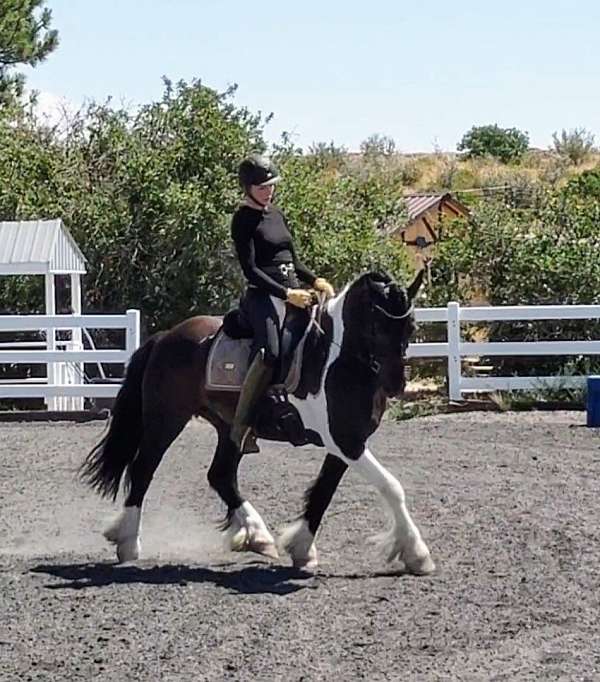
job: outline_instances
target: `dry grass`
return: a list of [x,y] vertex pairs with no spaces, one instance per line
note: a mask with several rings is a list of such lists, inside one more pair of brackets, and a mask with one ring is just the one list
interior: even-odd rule
[[444,190],[459,190],[509,185],[527,185],[538,182],[543,182],[553,185],[561,185],[577,174],[594,167],[600,163],[600,154],[591,155],[587,161],[577,166],[569,165],[554,153],[531,150],[518,165],[507,165],[493,159],[461,159],[457,154],[434,154],[427,156],[405,156],[401,162],[410,168],[414,175],[414,182],[408,187],[415,191]]
[[355,167],[371,164],[377,164],[378,168],[397,176],[408,192],[452,191],[503,186],[527,186],[540,182],[559,187],[575,176],[600,164],[600,153],[590,154],[586,161],[578,165],[571,165],[554,152],[532,149],[525,156],[519,164],[504,164],[492,158],[464,159],[459,154],[437,152],[429,154],[396,154],[386,157],[367,161],[359,154],[348,154],[345,160]]

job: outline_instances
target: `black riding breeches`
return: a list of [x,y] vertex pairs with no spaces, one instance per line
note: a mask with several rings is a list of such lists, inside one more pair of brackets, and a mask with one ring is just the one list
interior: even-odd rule
[[240,303],[240,308],[245,318],[252,328],[253,334],[253,340],[251,352],[251,360],[259,350],[264,347],[265,355],[265,363],[276,371],[280,355],[280,323],[278,314],[269,294],[256,288],[248,288]]
[[240,309],[253,330],[253,339],[250,360],[254,358],[255,354],[263,347],[265,351],[265,363],[273,368],[274,374],[273,383],[283,383],[290,365],[292,352],[306,326],[309,316],[308,311],[288,306],[282,301],[282,316],[284,320],[280,323],[280,317],[269,294],[259,289],[251,287],[247,290],[240,303]]

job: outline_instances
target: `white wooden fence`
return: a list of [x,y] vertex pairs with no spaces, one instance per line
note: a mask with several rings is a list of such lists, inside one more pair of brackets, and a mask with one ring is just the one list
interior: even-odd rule
[[[138,310],[129,310],[123,315],[62,315],[44,316],[40,315],[0,316],[0,332],[45,331],[47,341],[27,342],[5,342],[0,345],[0,363],[23,364],[46,364],[47,374],[45,378],[30,378],[22,380],[5,380],[0,383],[0,398],[44,398],[50,410],[64,410],[83,409],[83,397],[115,397],[120,384],[97,384],[85,383],[84,364],[115,363],[126,363],[140,344],[140,314]],[[100,350],[94,349],[84,350],[81,338],[81,329],[125,329],[125,342],[123,349]],[[71,341],[62,341],[55,339],[58,330],[71,330]]]
[[[34,364],[43,362],[48,367],[47,379],[26,379],[19,383],[0,383],[0,398],[46,398],[49,409],[81,409],[84,397],[115,397],[119,384],[94,384],[84,383],[83,363],[126,363],[140,342],[140,319],[138,310],[128,310],[125,315],[0,316],[0,332],[8,331],[47,330],[49,342],[31,342],[9,343],[20,350],[2,350],[0,345],[0,363]],[[418,323],[445,322],[447,327],[447,341],[438,343],[414,343],[409,346],[408,358],[447,358],[449,400],[461,400],[464,393],[503,390],[529,390],[539,388],[576,387],[585,385],[586,376],[554,377],[465,377],[462,373],[462,359],[471,356],[535,356],[600,355],[600,340],[585,341],[483,342],[477,343],[463,342],[460,324],[477,322],[539,320],[600,319],[600,305],[463,307],[453,301],[445,308],[417,308],[415,314]],[[126,330],[125,348],[117,350],[84,350],[77,331],[83,328],[121,328]],[[71,342],[55,341],[55,331],[64,329],[74,330]],[[36,350],[40,346],[45,346],[45,350]]]
[[447,343],[416,343],[409,346],[408,357],[419,358],[447,357],[449,400],[461,400],[464,392],[486,392],[498,390],[528,390],[540,388],[571,388],[585,385],[586,376],[552,377],[543,376],[533,377],[463,377],[462,372],[462,359],[471,356],[539,356],[600,355],[600,340],[588,341],[483,342],[477,343],[463,342],[461,334],[461,323],[502,321],[541,320],[600,319],[600,305],[516,306],[484,307],[461,307],[457,302],[450,302],[446,308],[416,309],[415,316],[418,323],[445,322],[447,326]]

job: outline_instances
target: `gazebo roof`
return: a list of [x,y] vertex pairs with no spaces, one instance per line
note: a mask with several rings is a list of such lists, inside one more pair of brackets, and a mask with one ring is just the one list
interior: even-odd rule
[[0,275],[59,274],[86,273],[86,260],[70,233],[60,219],[42,220],[0,222]]

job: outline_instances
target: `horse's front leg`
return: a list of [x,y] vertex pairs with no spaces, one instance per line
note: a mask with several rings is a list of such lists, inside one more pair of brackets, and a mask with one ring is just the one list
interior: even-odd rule
[[403,561],[407,571],[416,575],[426,575],[435,571],[435,565],[431,558],[429,550],[411,517],[406,506],[405,493],[401,484],[389,471],[380,464],[366,446],[360,455],[350,462],[353,468],[378,489],[390,508],[393,516],[393,525],[391,529],[380,537],[388,562],[397,558]]
[[318,560],[315,538],[325,512],[328,507],[342,477],[348,467],[345,462],[328,452],[317,478],[305,494],[305,504],[302,516],[285,529],[280,539],[280,544],[287,553],[291,556],[294,566],[300,568],[316,568]]
[[208,473],[208,481],[227,505],[227,519],[223,525],[226,535],[226,541],[229,549],[233,551],[252,551],[271,558],[278,558],[275,541],[262,518],[253,506],[241,496],[238,488],[237,473],[241,458],[241,454],[231,441],[229,434],[229,427],[223,424],[218,430],[218,442],[216,451]]

